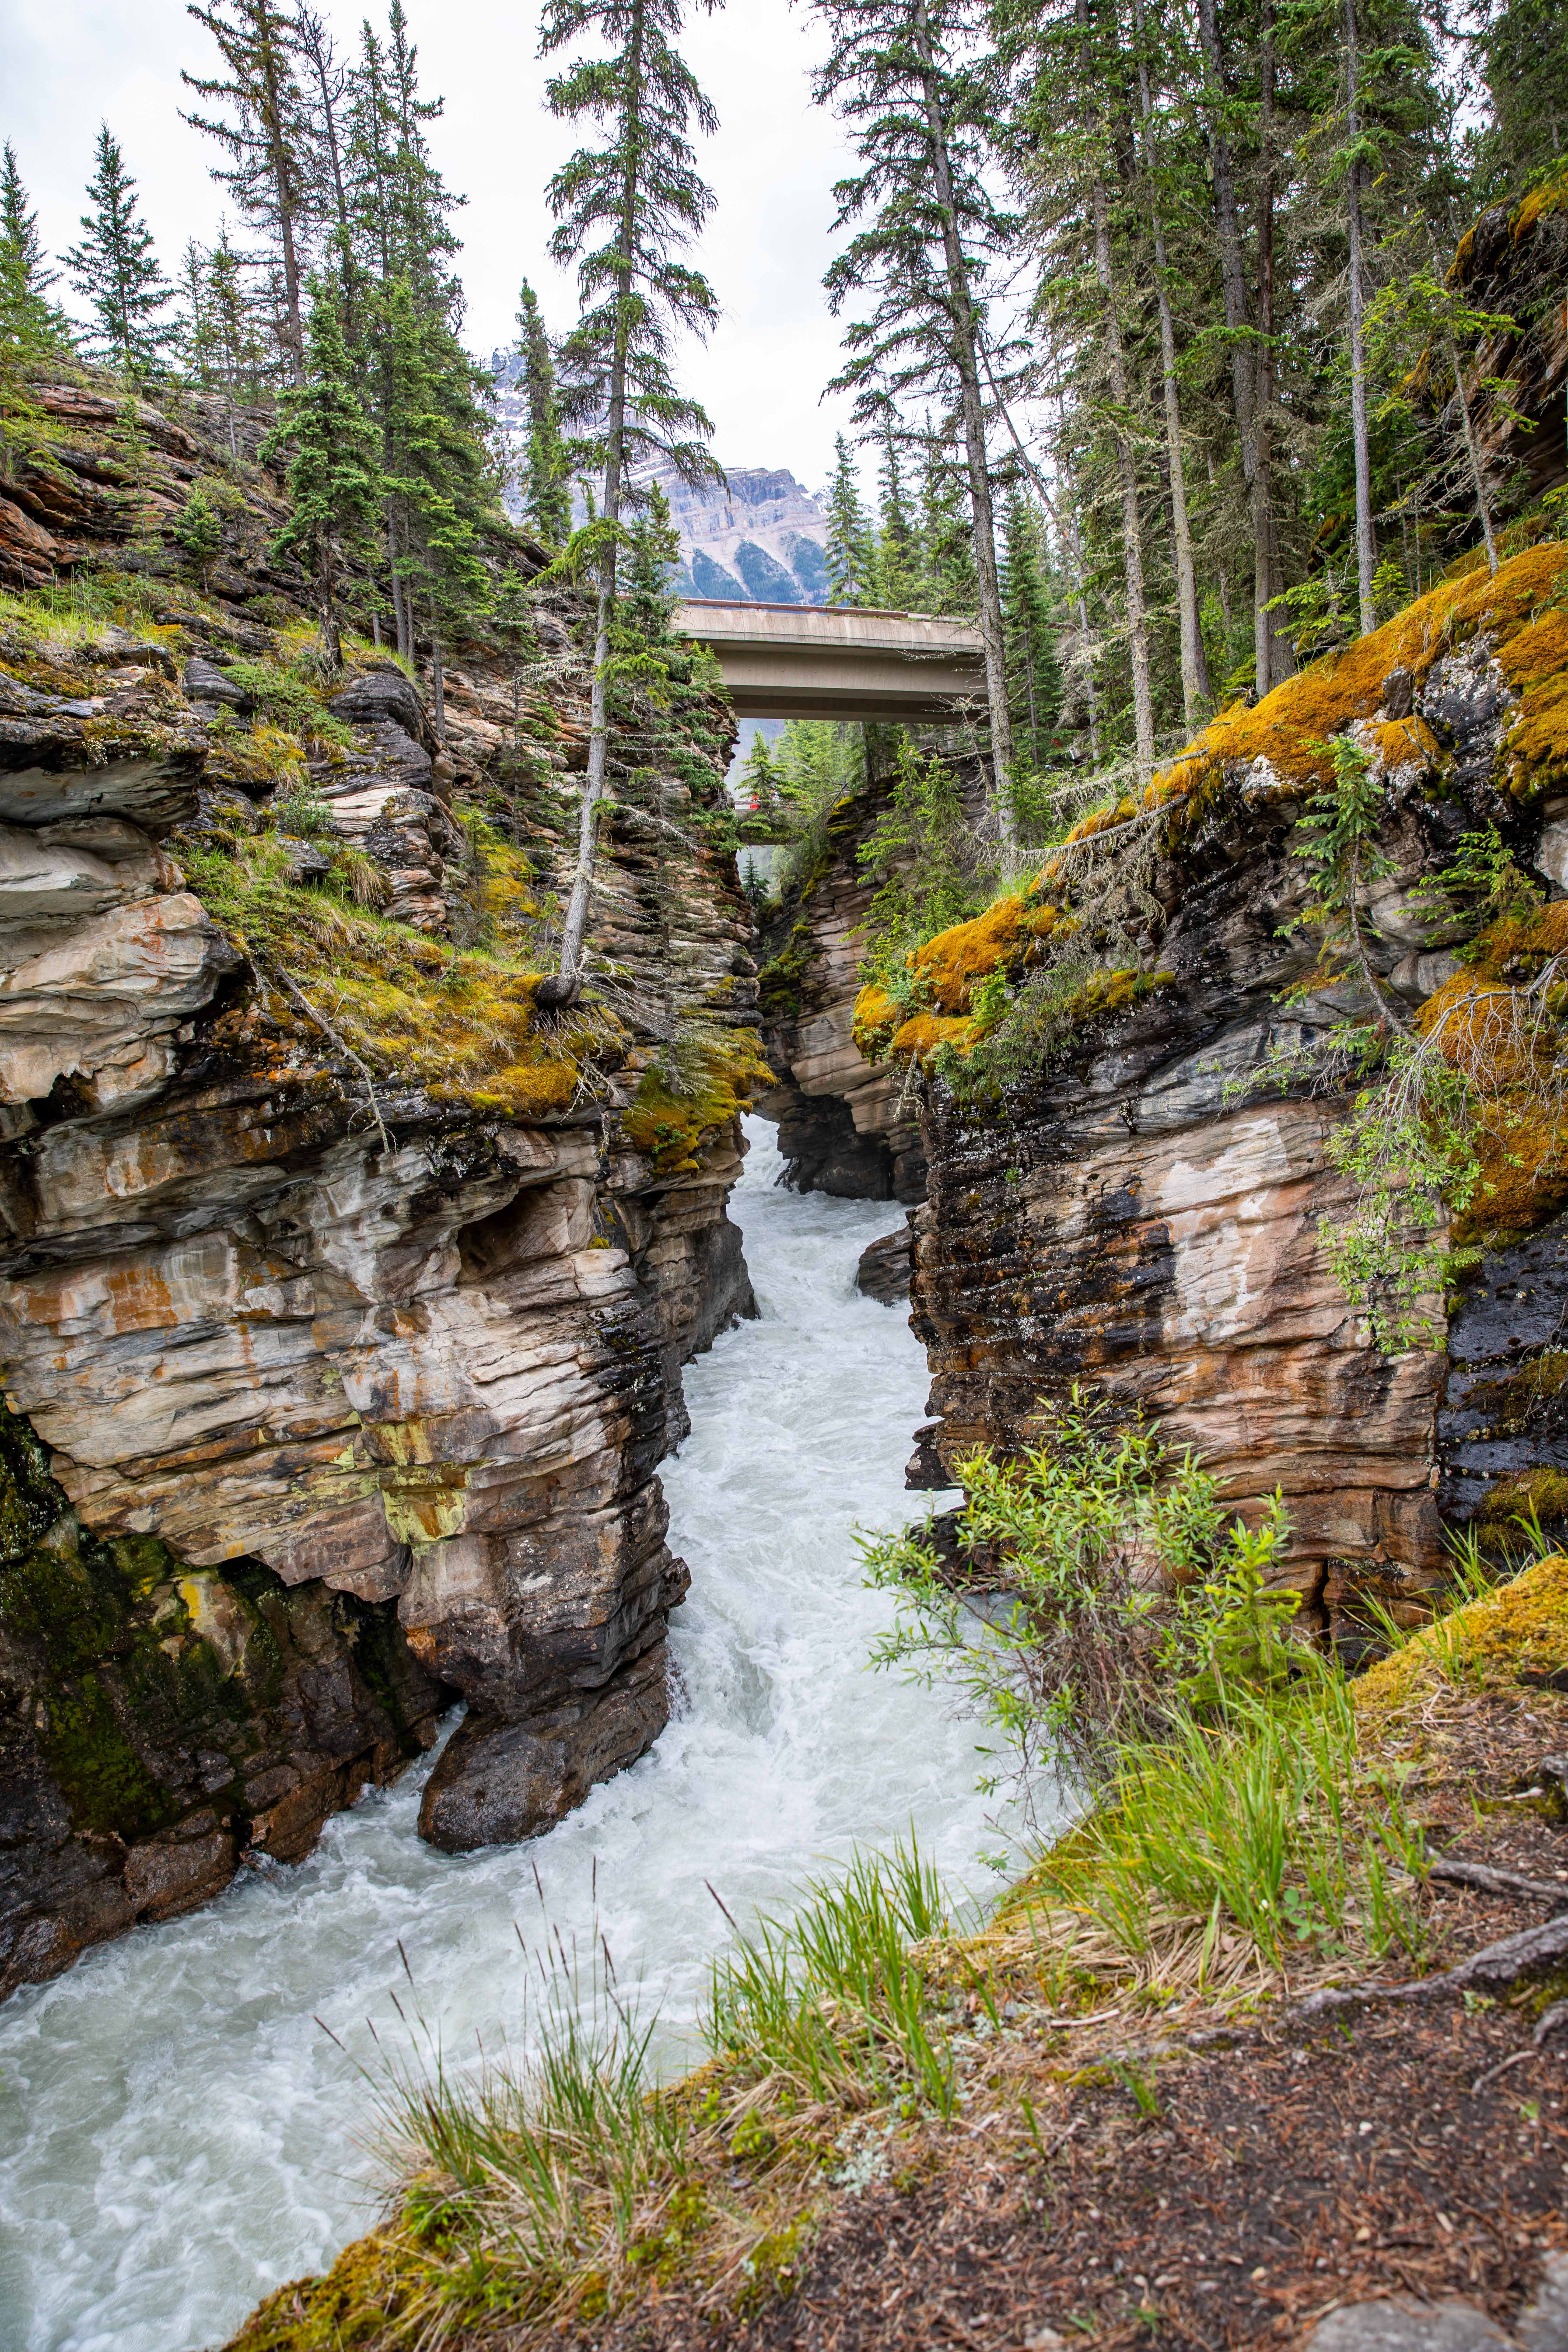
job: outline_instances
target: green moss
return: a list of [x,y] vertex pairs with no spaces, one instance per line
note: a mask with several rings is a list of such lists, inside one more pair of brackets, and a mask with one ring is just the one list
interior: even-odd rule
[[346,2249],[325,2277],[302,2279],[280,2288],[260,2305],[224,2352],[353,2352],[384,2343],[405,2310],[421,2276],[417,2255],[396,2239],[377,2234],[356,2241]]
[[89,1674],[47,1700],[38,1735],[40,1749],[70,1810],[73,1827],[83,1832],[116,1835],[129,1843],[165,1827],[177,1817],[178,1810],[142,1763],[122,1728],[110,1694],[97,1675]]
[[764,1018],[798,1019],[802,1007],[802,991],[813,964],[822,953],[810,925],[803,919],[795,922],[785,945],[762,966],[757,979],[758,1007]]
[[1545,1465],[1515,1475],[1493,1489],[1477,1516],[1482,1527],[1507,1527],[1518,1516],[1527,1517],[1532,1512],[1543,1527],[1568,1518],[1568,1474]]

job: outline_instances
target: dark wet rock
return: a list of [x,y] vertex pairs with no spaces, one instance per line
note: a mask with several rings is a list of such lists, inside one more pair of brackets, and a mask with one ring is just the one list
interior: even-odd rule
[[860,1255],[856,1271],[856,1286],[863,1294],[889,1307],[909,1299],[912,1265],[912,1231],[908,1222],[899,1229],[871,1243]]

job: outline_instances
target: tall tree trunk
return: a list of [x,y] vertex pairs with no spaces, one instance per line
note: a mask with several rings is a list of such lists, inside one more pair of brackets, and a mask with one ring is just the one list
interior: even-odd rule
[[643,0],[634,0],[627,46],[629,97],[622,140],[626,162],[623,178],[616,291],[617,310],[609,394],[603,513],[612,530],[599,572],[590,717],[589,758],[580,807],[578,855],[563,933],[559,974],[541,983],[537,1001],[545,1005],[573,1003],[582,992],[581,963],[594,878],[600,804],[604,797],[607,753],[607,677],[616,590],[617,550],[614,533],[619,522],[623,496],[628,335],[638,183],[637,167],[645,17]]
[[[1205,96],[1226,324],[1230,349],[1233,402],[1245,482],[1257,538],[1256,487],[1258,470],[1257,432],[1257,369],[1248,330],[1249,322],[1242,239],[1228,131],[1225,121],[1226,80],[1217,25],[1216,0],[1198,0],[1199,31],[1205,60]],[[1257,640],[1257,583],[1255,576],[1255,644]],[[1261,677],[1256,683],[1267,690]]]
[[942,219],[945,266],[953,327],[952,355],[959,377],[972,515],[972,533],[978,589],[994,780],[994,805],[1002,840],[1010,845],[1016,833],[1010,782],[1014,756],[1005,675],[1005,646],[984,413],[980,391],[977,329],[967,264],[957,223],[947,131],[925,0],[914,0],[913,25],[932,160],[934,191]]
[[1167,258],[1163,219],[1154,176],[1155,162],[1152,98],[1146,50],[1144,0],[1133,0],[1134,25],[1139,46],[1139,82],[1155,266],[1155,284],[1161,341],[1163,394],[1178,612],[1184,724],[1189,731],[1196,731],[1208,694],[1184,478],[1173,327],[1168,288]]
[[1348,187],[1349,288],[1352,375],[1352,409],[1355,484],[1355,527],[1360,631],[1366,635],[1376,626],[1373,583],[1376,560],[1371,502],[1364,328],[1364,293],[1363,270],[1362,163],[1359,155],[1358,50],[1355,0],[1345,0],[1347,79],[1347,131],[1352,152]]
[[[1496,576],[1499,560],[1488,492],[1456,338],[1450,323],[1447,329],[1447,352],[1455,377],[1456,396],[1460,411],[1465,446],[1488,559],[1489,574]],[[1419,562],[1419,542],[1417,538],[1417,566]]]
[[432,676],[432,697],[435,730],[438,742],[444,747],[447,741],[443,655],[438,614],[432,599],[430,616]]
[[[1107,370],[1116,420],[1110,427],[1121,494],[1124,569],[1135,734],[1135,762],[1141,784],[1148,784],[1153,763],[1153,727],[1139,499],[1134,454],[1121,421],[1128,410],[1128,388],[1111,257],[1107,188],[1097,159],[1093,169],[1090,192],[1096,272],[1103,294]],[[1088,0],[1077,0],[1076,13],[1087,58],[1089,26]]]
[[259,58],[268,152],[282,251],[285,304],[286,341],[292,380],[297,385],[304,380],[304,340],[300,296],[300,279],[296,241],[297,205],[292,163],[288,152],[278,58],[269,40],[263,42]]
[[1079,526],[1078,498],[1070,449],[1065,436],[1065,409],[1058,410],[1059,445],[1064,477],[1068,488],[1067,513],[1068,529],[1064,534],[1064,544],[1070,556],[1073,574],[1075,604],[1083,652],[1091,764],[1098,769],[1101,755],[1098,689],[1090,649],[1090,634],[1081,539]]
[[1276,68],[1273,0],[1262,0],[1260,68],[1260,179],[1258,242],[1259,309],[1254,406],[1256,460],[1250,500],[1255,547],[1255,688],[1258,699],[1295,671],[1293,649],[1270,604],[1281,589],[1276,519],[1272,500],[1272,425],[1275,271],[1274,247],[1275,174],[1274,133]]

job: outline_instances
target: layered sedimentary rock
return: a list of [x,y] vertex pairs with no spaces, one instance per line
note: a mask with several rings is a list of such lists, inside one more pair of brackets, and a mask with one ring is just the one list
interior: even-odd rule
[[902,1069],[870,1065],[852,1038],[853,1016],[866,948],[865,928],[876,885],[866,877],[858,855],[878,814],[881,795],[874,787],[843,798],[827,817],[822,852],[768,929],[759,985],[766,1055],[779,1082],[758,1105],[777,1125],[789,1182],[797,1189],[846,1197],[918,1202],[925,1196],[925,1168],[917,1107]]
[[[1353,1597],[1369,1589],[1407,1611],[1445,1570],[1443,1509],[1463,1518],[1537,1499],[1550,1522],[1568,1499],[1560,1329],[1567,1279],[1562,1141],[1500,1106],[1467,1234],[1480,1249],[1449,1312],[1432,1298],[1427,1343],[1385,1352],[1333,1278],[1323,1234],[1350,1217],[1355,1193],[1325,1149],[1350,1104],[1344,1088],[1268,1084],[1269,1056],[1374,1009],[1356,979],[1312,986],[1313,939],[1291,929],[1310,883],[1296,825],[1327,767],[1322,737],[1347,729],[1384,793],[1377,877],[1360,895],[1369,960],[1410,1014],[1479,985],[1455,960],[1430,892],[1463,835],[1492,824],[1542,891],[1561,898],[1568,757],[1558,718],[1568,646],[1557,598],[1568,550],[1542,545],[1508,563],[1492,584],[1483,570],[1211,730],[1150,794],[1141,963],[1087,985],[1033,1070],[977,1097],[938,1074],[942,1049],[963,1056],[982,1037],[970,992],[994,974],[1022,987],[1055,923],[1052,875],[921,951],[926,1007],[909,1015],[868,991],[859,1032],[870,1052],[921,1066],[931,1199],[918,1213],[912,1319],[932,1362],[931,1420],[920,1433],[910,1484],[944,1487],[967,1448],[1028,1444],[1032,1413],[1079,1380],[1201,1451],[1226,1498],[1251,1515],[1279,1488],[1291,1526],[1282,1576],[1301,1593],[1304,1623],[1330,1624],[1354,1648]],[[1552,903],[1538,919],[1542,961],[1563,927]]]
[[[86,1943],[205,1898],[247,1857],[298,1858],[329,1813],[428,1745],[439,1709],[461,1696],[468,1709],[426,1792],[421,1830],[448,1849],[532,1833],[644,1750],[666,1720],[665,1633],[687,1573],[668,1549],[658,1461],[687,1428],[679,1365],[753,1304],[725,1195],[741,1165],[736,1112],[755,1062],[748,920],[721,827],[729,714],[696,690],[655,740],[616,743],[591,962],[600,1003],[575,1016],[535,1015],[524,953],[570,861],[588,681],[570,600],[542,604],[531,696],[483,646],[461,649],[447,677],[445,740],[404,670],[363,652],[300,734],[279,725],[303,691],[286,641],[288,578],[264,620],[254,610],[273,489],[243,463],[233,551],[201,593],[161,556],[143,596],[149,625],[5,638],[0,658],[0,1373],[12,1416],[0,1522],[0,1990],[57,1971]],[[146,495],[175,511],[179,468],[219,459],[143,404],[136,416]],[[52,563],[106,544],[86,464],[56,482]],[[123,404],[46,387],[57,409]]]

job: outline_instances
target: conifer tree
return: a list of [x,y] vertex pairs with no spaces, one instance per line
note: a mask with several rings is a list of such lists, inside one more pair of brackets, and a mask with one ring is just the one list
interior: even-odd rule
[[879,478],[879,508],[876,558],[876,597],[879,604],[892,610],[906,610],[917,600],[920,563],[916,535],[904,488],[894,416],[889,410],[883,418],[882,452]]
[[546,57],[587,36],[605,46],[597,57],[580,57],[547,85],[547,100],[557,119],[603,126],[601,143],[579,149],[550,182],[549,199],[558,223],[550,249],[558,263],[576,262],[582,315],[563,350],[563,414],[583,431],[572,452],[574,470],[600,475],[600,517],[582,541],[598,572],[588,768],[583,791],[577,861],[563,932],[560,974],[542,986],[542,1003],[573,1003],[581,991],[581,960],[591,895],[607,759],[609,663],[628,470],[637,458],[659,458],[692,483],[718,474],[705,444],[711,426],[702,410],[677,390],[668,362],[672,329],[707,333],[718,319],[717,300],[706,279],[679,258],[705,221],[714,201],[697,171],[689,131],[714,129],[714,111],[674,46],[681,23],[680,0],[548,0],[540,45]]
[[1005,521],[1005,547],[1001,582],[1010,690],[1016,739],[1031,771],[1042,771],[1053,753],[1061,705],[1062,682],[1056,653],[1048,583],[1043,561],[1039,520],[1035,509],[1017,489],[1009,498]]
[[525,511],[541,539],[550,547],[563,547],[570,530],[570,499],[565,447],[562,432],[553,360],[536,295],[526,279],[521,285],[517,320],[529,422]]
[[323,656],[333,672],[342,668],[341,602],[344,565],[366,553],[379,506],[381,489],[375,436],[356,393],[334,286],[318,278],[310,281],[311,299],[303,383],[285,389],[279,400],[278,425],[261,445],[263,460],[293,447],[287,476],[292,511],[273,542],[276,553],[296,555],[312,578]]
[[301,65],[310,93],[311,174],[318,211],[327,219],[343,296],[343,332],[351,351],[356,339],[356,267],[350,205],[345,120],[350,75],[337,58],[331,35],[321,16],[302,4],[297,13]]
[[765,819],[776,816],[783,782],[767,739],[760,730],[753,736],[738,779],[739,803],[742,814]]
[[1012,751],[982,373],[986,265],[1010,243],[1014,226],[992,196],[985,174],[994,93],[965,56],[979,26],[976,0],[812,0],[832,37],[828,59],[815,76],[815,95],[851,124],[860,171],[837,187],[837,227],[865,221],[824,278],[835,313],[863,289],[876,296],[871,316],[850,326],[844,339],[851,358],[836,384],[857,394],[856,420],[871,424],[911,392],[940,401],[957,418],[970,509],[972,553],[985,664],[997,819],[1005,839],[1013,829],[1007,787]]
[[858,605],[871,602],[874,556],[871,525],[861,496],[853,452],[843,433],[836,436],[836,467],[826,492],[827,527],[824,553],[829,583],[829,603],[837,605]]
[[36,213],[29,205],[14,146],[6,142],[0,164],[0,342],[21,355],[43,352],[69,342],[68,325],[58,306],[50,298],[50,289],[58,282],[59,273],[48,267],[37,228]]
[[300,300],[310,172],[310,123],[297,74],[302,47],[299,23],[269,0],[188,0],[187,13],[212,36],[226,70],[226,78],[182,73],[182,79],[199,98],[226,110],[218,115],[190,112],[182,118],[217,142],[231,159],[228,165],[214,166],[213,178],[231,192],[244,216],[268,239],[280,267],[282,297],[279,332],[289,378],[298,383],[302,372],[304,339]]
[[82,242],[65,256],[72,285],[89,303],[96,320],[99,353],[129,374],[143,376],[158,373],[174,330],[158,318],[174,295],[157,261],[152,232],[141,216],[136,199],[137,183],[125,168],[121,150],[104,122],[100,124],[95,146],[95,173],[86,191],[94,209],[81,216]]
[[628,532],[627,581],[623,614],[625,630],[640,647],[669,646],[670,627],[676,599],[673,585],[680,560],[679,534],[673,523],[668,496],[658,480],[652,480],[640,501]]

